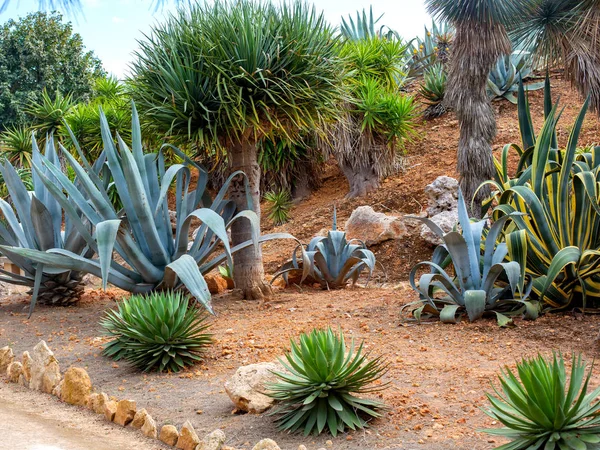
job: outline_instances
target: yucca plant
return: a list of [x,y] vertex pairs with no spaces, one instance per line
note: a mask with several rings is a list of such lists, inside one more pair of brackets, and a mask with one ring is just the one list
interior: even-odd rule
[[31,130],[23,126],[18,127],[11,127],[7,129],[0,134],[0,158],[6,158],[14,165],[19,168],[27,167],[31,167],[32,143],[32,137]]
[[37,130],[39,137],[45,138],[47,135],[55,133],[63,123],[66,116],[75,103],[71,94],[64,94],[57,90],[52,97],[44,88],[39,102],[30,103],[26,111],[33,119],[32,129]]
[[210,326],[207,320],[208,315],[189,303],[188,297],[180,292],[165,291],[142,295],[134,295],[117,303],[117,310],[108,310],[101,324],[107,335],[113,339],[104,345],[103,354],[115,360],[125,360],[145,372],[156,370],[160,372],[165,371],[177,372],[202,360],[202,355],[213,339],[207,331]]
[[[495,315],[500,326],[505,326],[512,322],[511,317],[520,314],[529,319],[537,318],[539,311],[538,303],[527,300],[531,287],[531,279],[525,275],[525,266],[516,260],[505,262],[506,257],[518,255],[523,262],[527,249],[527,243],[524,232],[517,233],[509,243],[496,243],[506,222],[513,215],[500,218],[486,231],[487,219],[471,222],[463,196],[459,189],[458,202],[458,210],[460,229],[445,233],[430,219],[413,217],[425,223],[444,242],[435,250],[431,261],[417,263],[410,272],[409,279],[411,286],[421,296],[412,313],[417,320],[424,318],[437,317],[444,323],[457,323],[465,313],[471,322],[479,319],[485,315]],[[421,275],[417,285],[416,274],[424,267],[430,267],[430,272]],[[449,276],[444,267],[451,263],[455,276]],[[521,245],[522,254],[514,248]],[[402,309],[415,306],[413,302]]]
[[582,360],[581,354],[572,357],[570,376],[568,382],[563,356],[554,354],[550,363],[541,355],[535,358],[525,359],[518,363],[516,374],[508,367],[499,376],[501,391],[494,387],[496,396],[486,394],[492,406],[485,413],[503,424],[505,428],[480,430],[486,433],[511,439],[509,443],[499,446],[496,450],[595,450],[600,448],[600,388],[588,393],[593,365],[585,376],[586,365]]
[[358,41],[366,39],[381,37],[392,38],[398,38],[398,34],[394,31],[384,25],[377,27],[377,25],[383,17],[383,14],[376,18],[374,18],[372,7],[370,5],[368,14],[365,9],[356,12],[356,19],[353,19],[352,15],[348,15],[347,19],[342,16],[342,22],[339,27],[340,33],[344,39],[349,40]]
[[369,361],[368,354],[363,354],[363,342],[355,349],[354,340],[348,350],[342,332],[336,333],[330,328],[326,330],[314,330],[308,334],[301,334],[299,342],[291,341],[291,350],[280,362],[288,372],[274,372],[280,381],[266,386],[268,395],[280,402],[272,414],[278,415],[277,422],[281,430],[292,432],[302,432],[306,435],[319,434],[326,429],[334,436],[348,428],[353,430],[365,428],[369,420],[380,416],[379,410],[384,407],[382,401],[360,398],[356,394],[375,393],[385,389],[386,384],[369,385],[378,382],[387,370],[387,365],[380,356]]
[[[62,206],[75,227],[98,256],[97,259],[84,258],[70,251],[51,248],[46,251],[0,246],[0,250],[26,257],[53,268],[74,269],[90,273],[102,278],[104,288],[109,282],[132,293],[146,293],[156,289],[175,289],[184,287],[212,313],[209,290],[202,276],[226,260],[232,267],[232,253],[265,240],[291,236],[284,233],[260,238],[258,218],[251,210],[237,212],[234,202],[224,198],[232,178],[239,175],[245,180],[244,174],[237,172],[232,174],[213,201],[205,190],[208,174],[182,154],[185,163],[165,168],[163,153],[144,153],[138,115],[133,105],[132,114],[132,151],[118,135],[118,150],[115,146],[105,115],[101,115],[101,126],[105,155],[94,164],[102,166],[102,177],[93,171],[75,138],[72,145],[77,149],[80,162],[61,145],[62,154],[77,176],[75,184],[64,175],[55,161],[43,157],[33,164],[35,172],[47,189]],[[248,220],[253,233],[251,240],[231,248],[226,230],[237,220]],[[172,230],[167,201],[167,195],[174,180],[175,186],[176,231]],[[123,211],[116,211],[109,196],[109,188],[113,182],[123,205]],[[202,222],[195,237],[190,243],[189,234],[191,223],[197,218]],[[194,188],[190,188],[191,168],[199,171],[198,181]],[[86,220],[94,227],[94,237],[85,228]],[[113,260],[113,250],[121,257],[120,261]],[[222,243],[224,253],[214,256]]]
[[[488,93],[491,99],[499,98],[503,98],[517,105],[517,94],[519,87],[519,82],[528,78],[531,74],[533,70],[532,65],[532,57],[530,53],[525,51],[520,51],[499,57],[497,64],[488,75]],[[527,91],[534,91],[544,88],[544,82],[528,83],[523,87]]]
[[283,265],[274,277],[272,282],[281,275],[287,284],[289,272],[300,272],[302,276],[301,282],[307,279],[315,280],[320,283],[323,289],[340,289],[345,287],[350,280],[354,284],[358,279],[362,271],[366,269],[369,271],[369,280],[375,267],[376,259],[374,254],[366,248],[365,244],[358,240],[347,241],[345,232],[337,231],[337,217],[334,211],[333,229],[329,231],[327,237],[314,237],[306,247],[299,245],[295,249],[291,259]]
[[409,56],[408,71],[410,77],[417,77],[436,64],[443,65],[447,63],[449,58],[454,32],[453,28],[445,22],[432,20],[432,24],[430,30],[425,25],[423,38],[417,37],[410,42],[407,52]]
[[419,92],[427,106],[424,112],[425,119],[429,120],[440,116],[446,113],[447,109],[444,101],[447,79],[447,75],[444,67],[440,64],[435,64],[425,71],[423,82]]
[[[51,190],[42,182],[43,177],[56,189],[57,180],[49,169],[42,166],[28,178],[24,176],[23,169],[15,169],[10,162],[6,160],[0,164],[0,173],[7,188],[11,204],[4,200],[0,200],[0,208],[7,223],[0,224],[0,252],[6,256],[23,271],[23,275],[15,274],[0,269],[0,281],[31,287],[30,316],[37,303],[66,306],[77,303],[83,290],[82,278],[83,272],[76,267],[64,267],[60,269],[42,263],[28,256],[29,252],[41,253],[49,249],[69,252],[75,258],[90,258],[96,247],[92,243],[90,224],[77,216],[78,227],[66,211],[75,211],[72,204],[62,206],[51,194]],[[32,161],[35,167],[43,158],[53,164],[59,165],[53,139],[51,135],[46,141],[45,156],[41,155],[35,140],[32,141]],[[92,176],[98,173],[100,164],[89,168]]]
[[268,218],[277,226],[286,223],[289,219],[290,210],[292,205],[291,197],[288,191],[284,190],[277,191],[269,191],[264,196],[265,201],[268,203]]

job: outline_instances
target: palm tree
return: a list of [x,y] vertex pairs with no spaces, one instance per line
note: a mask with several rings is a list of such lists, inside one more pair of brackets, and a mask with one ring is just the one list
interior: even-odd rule
[[458,147],[458,169],[462,191],[467,199],[473,199],[471,215],[480,216],[479,206],[488,193],[478,189],[481,184],[493,176],[494,169],[491,145],[496,133],[496,123],[495,116],[486,92],[488,74],[500,56],[511,53],[511,43],[506,31],[518,17],[519,9],[517,3],[511,0],[425,0],[429,11],[435,17],[454,26],[455,32],[452,57],[449,65],[447,87],[445,100],[456,112],[460,128],[460,137]]
[[[276,131],[291,137],[299,130],[322,128],[327,120],[338,115],[338,105],[343,94],[340,81],[341,72],[336,53],[337,42],[323,16],[302,2],[276,6],[270,3],[247,0],[218,0],[213,3],[192,5],[169,16],[164,24],[156,26],[143,43],[132,66],[133,95],[149,126],[156,132],[203,145],[206,151],[214,151],[216,146],[226,150],[231,172],[244,171],[250,190],[244,188],[245,179],[237,176],[228,194],[241,210],[247,206],[246,191],[251,192],[254,211],[260,215],[260,168],[257,161],[257,142],[270,132]],[[234,259],[234,277],[237,287],[242,289],[246,298],[259,298],[270,289],[263,283],[262,254],[251,247],[237,253]],[[250,239],[250,228],[239,221],[232,226],[232,240],[235,245]]]

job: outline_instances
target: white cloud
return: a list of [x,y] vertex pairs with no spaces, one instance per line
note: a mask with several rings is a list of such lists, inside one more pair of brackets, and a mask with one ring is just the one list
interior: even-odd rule
[[116,24],[123,23],[125,22],[125,19],[121,17],[115,16],[113,17],[112,18],[112,22]]

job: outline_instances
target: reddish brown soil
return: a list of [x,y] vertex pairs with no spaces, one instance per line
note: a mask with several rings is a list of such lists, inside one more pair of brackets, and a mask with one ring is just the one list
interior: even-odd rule
[[[587,359],[597,356],[596,338],[600,327],[599,316],[547,315],[534,322],[517,321],[516,328],[501,329],[491,320],[454,325],[401,323],[400,306],[417,298],[405,283],[410,268],[416,261],[430,257],[431,251],[418,237],[381,244],[374,250],[390,281],[383,290],[374,282],[370,288],[357,288],[331,292],[295,287],[279,293],[268,304],[242,301],[229,294],[214,299],[217,316],[214,320],[215,345],[208,352],[206,361],[180,374],[140,374],[123,363],[115,363],[101,356],[101,346],[105,341],[98,323],[104,312],[122,292],[114,290],[107,294],[91,290],[80,306],[72,308],[38,308],[30,321],[25,317],[26,298],[13,297],[0,302],[0,346],[10,343],[17,353],[30,349],[41,339],[45,339],[55,352],[64,369],[71,365],[85,366],[89,371],[97,389],[121,398],[133,398],[162,423],[169,421],[179,426],[189,418],[200,434],[221,427],[227,432],[229,445],[248,450],[261,438],[273,437],[284,450],[296,450],[300,443],[313,450],[323,447],[328,437],[308,438],[278,433],[270,417],[232,414],[233,407],[223,389],[223,383],[240,365],[271,360],[287,349],[289,340],[314,327],[340,326],[348,336],[364,340],[369,351],[387,356],[391,368],[385,378],[391,385],[382,395],[390,410],[367,431],[346,434],[333,440],[335,449],[492,449],[501,441],[478,432],[477,428],[498,426],[479,409],[486,405],[485,392],[500,367],[523,357],[558,349],[569,355],[574,351],[582,351]],[[347,184],[339,172],[329,166],[323,188],[293,208],[290,223],[275,228],[263,221],[263,232],[288,231],[305,242],[322,229],[331,227],[332,206],[337,205],[339,225],[343,226],[355,206],[369,204],[379,211],[395,214],[416,213],[427,207],[423,188],[440,175],[455,175],[458,122],[450,114],[421,126],[419,139],[407,146],[406,170],[382,182],[382,188],[364,198],[346,200]],[[497,152],[504,143],[520,141],[516,117],[516,107],[506,102],[494,103],[498,116],[498,136],[495,146]],[[561,80],[553,80],[555,99],[560,94],[565,109],[559,130],[559,137],[563,145],[581,104],[580,98]],[[266,269],[270,274],[291,254],[294,242],[277,242],[265,244]],[[586,121],[581,145],[598,141],[598,120],[591,114]],[[530,94],[535,127],[539,129],[542,119],[542,91]],[[595,375],[593,385],[598,386],[600,379]],[[386,280],[383,272],[379,271],[379,280]]]

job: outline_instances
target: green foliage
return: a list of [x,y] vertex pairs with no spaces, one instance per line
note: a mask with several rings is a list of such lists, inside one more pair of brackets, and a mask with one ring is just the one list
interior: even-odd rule
[[52,96],[44,89],[38,102],[32,103],[28,107],[26,111],[32,118],[32,129],[37,131],[38,137],[43,140],[49,134],[54,133],[63,125],[65,118],[74,105],[72,94],[63,95],[60,91],[56,91]]
[[443,102],[445,94],[447,82],[447,74],[442,64],[434,64],[425,71],[423,83],[419,92],[428,106],[427,107],[424,114],[426,119],[430,119],[441,116],[446,112],[446,108]]
[[423,38],[417,37],[410,42],[407,51],[409,57],[408,66],[408,72],[410,77],[418,76],[424,73],[435,64],[443,65],[447,63],[451,49],[454,32],[453,28],[445,22],[436,22],[432,20],[431,30],[425,27],[425,32]]
[[[596,270],[599,260],[600,242],[599,238],[600,214],[597,184],[600,180],[600,148],[596,147],[592,153],[577,155],[577,143],[588,106],[587,100],[573,127],[565,150],[558,150],[555,145],[556,126],[560,115],[557,111],[558,105],[550,109],[540,135],[536,137],[533,131],[528,107],[521,108],[521,129],[525,150],[513,144],[505,147],[502,156],[502,161],[496,163],[498,172],[497,180],[489,183],[496,189],[492,197],[498,205],[494,210],[494,217],[512,216],[506,228],[507,240],[515,233],[525,233],[527,237],[527,248],[515,247],[515,258],[527,260],[526,271],[533,279],[533,293],[550,308],[565,308],[577,305],[584,306],[596,306],[600,304],[600,279]],[[508,172],[508,154],[513,149],[521,156],[516,175],[510,176]]]
[[349,280],[355,283],[363,270],[369,269],[369,279],[374,269],[376,261],[374,254],[368,250],[363,242],[355,240],[348,242],[346,238],[346,233],[336,230],[337,225],[335,212],[334,211],[333,229],[329,231],[327,237],[314,237],[306,247],[299,245],[295,249],[291,259],[283,265],[273,279],[282,276],[287,284],[289,272],[302,272],[302,282],[308,278],[318,281],[324,289],[339,289],[345,287]]
[[[65,282],[72,278],[78,280],[80,275],[70,272],[77,271],[77,267],[64,267],[58,272],[28,256],[30,251],[42,253],[51,248],[58,252],[65,251],[79,258],[91,256],[86,240],[82,238],[72,220],[57,200],[52,197],[50,190],[40,179],[45,177],[52,186],[58,182],[49,169],[36,166],[43,158],[53,164],[60,164],[54,145],[53,137],[46,141],[45,156],[41,155],[34,140],[32,159],[36,172],[32,173],[23,169],[15,169],[9,161],[5,160],[0,165],[0,173],[5,184],[13,206],[4,200],[0,200],[0,210],[6,220],[5,224],[0,225],[0,251],[23,271],[24,275],[15,274],[0,269],[0,281],[32,287],[33,293],[30,305],[30,316],[36,304],[41,286],[58,274],[62,274]],[[89,224],[81,223],[81,228],[86,234],[90,233]],[[99,170],[97,165],[89,170],[92,175]],[[63,230],[63,213],[64,217],[64,233]],[[28,191],[34,191],[31,196]]]
[[265,201],[268,203],[268,218],[277,226],[286,223],[289,219],[290,210],[292,205],[291,197],[289,192],[285,190],[281,190],[277,191],[269,191],[264,196]]
[[32,147],[32,136],[31,131],[29,128],[22,126],[14,126],[8,128],[0,134],[0,156],[5,158],[18,167],[30,167],[31,163]]
[[[504,326],[511,322],[510,316],[523,313],[525,318],[536,319],[538,314],[538,303],[526,301],[532,285],[525,275],[525,267],[517,261],[523,261],[525,256],[515,261],[503,262],[510,252],[515,252],[514,247],[520,245],[523,252],[527,253],[527,243],[524,231],[514,235],[516,241],[496,243],[505,223],[512,215],[497,220],[485,234],[486,219],[475,222],[470,221],[462,193],[459,189],[458,209],[459,221],[462,232],[456,231],[445,233],[430,219],[414,217],[424,222],[443,242],[434,252],[432,261],[419,263],[412,268],[409,278],[411,285],[420,295],[419,307],[412,313],[418,321],[423,317],[439,317],[443,323],[457,323],[465,313],[471,322],[479,319],[486,314],[495,314],[499,325]],[[418,285],[415,281],[416,274],[421,267],[429,267],[431,272],[421,275]],[[455,277],[450,276],[444,268],[448,263],[452,264]]]
[[286,132],[291,129],[312,129],[321,127],[326,119],[338,115],[338,103],[344,92],[339,82],[342,72],[336,52],[337,41],[323,16],[302,2],[277,4],[245,0],[222,1],[193,4],[188,11],[181,11],[169,17],[164,24],[156,26],[146,40],[142,42],[132,69],[133,94],[148,123],[156,132],[173,136],[187,142],[220,144],[247,135],[256,141],[272,130]]
[[45,13],[39,12],[30,14],[18,20],[8,20],[0,29],[0,81],[0,123],[3,128],[25,124],[28,119],[25,111],[28,105],[41,103],[43,89],[53,93],[57,91],[71,94],[75,100],[86,99],[91,93],[94,79],[103,73],[101,63],[92,52],[86,52],[80,35],[73,33],[71,23],[62,23],[62,16],[57,13]]
[[[519,52],[514,52],[510,55],[500,57],[496,65],[489,74],[488,81],[488,93],[491,98],[504,98],[514,104],[517,104],[517,94],[519,87],[519,81],[527,79],[532,74],[532,57],[529,52],[521,51]],[[544,82],[538,82],[525,85],[525,90],[530,91],[538,90],[544,87]]]
[[[27,191],[32,191],[34,190],[31,170],[26,168],[14,168],[20,180],[22,181],[24,186]],[[9,196],[9,192],[3,177],[0,172],[0,198],[4,199],[6,200]]]
[[496,396],[487,395],[492,407],[485,413],[503,424],[505,428],[481,430],[487,433],[511,439],[510,443],[499,446],[497,450],[555,450],[572,449],[581,450],[600,448],[600,405],[597,401],[600,392],[600,388],[588,394],[588,388],[593,368],[585,375],[586,364],[582,361],[582,357],[573,355],[570,376],[568,382],[563,357],[555,353],[552,362],[546,361],[541,355],[536,358],[524,359],[518,364],[516,374],[507,367],[499,376],[501,391],[495,388]]
[[369,419],[380,417],[378,410],[384,406],[381,402],[357,397],[356,394],[373,393],[383,390],[387,384],[370,385],[380,380],[387,370],[387,366],[381,357],[369,360],[363,352],[363,343],[355,350],[353,341],[348,351],[342,331],[339,335],[329,330],[314,330],[309,334],[302,334],[298,343],[291,341],[291,351],[285,355],[285,360],[279,360],[288,372],[276,372],[280,381],[267,386],[269,395],[279,401],[279,405],[273,414],[279,415],[277,422],[280,429],[292,432],[302,431],[304,435],[319,434],[326,429],[334,436],[348,428],[353,430],[365,428]]
[[[81,163],[61,145],[63,155],[78,177],[73,183],[62,173],[57,160],[41,157],[39,161],[34,161],[34,172],[63,208],[84,241],[98,255],[98,259],[84,258],[74,252],[51,249],[46,252],[3,246],[1,251],[25,257],[52,268],[75,269],[102,277],[104,288],[108,282],[134,293],[146,293],[156,289],[175,289],[183,286],[211,312],[210,295],[202,275],[226,260],[233,266],[231,253],[259,243],[259,223],[257,215],[251,211],[236,212],[235,203],[223,199],[232,178],[242,173],[233,173],[213,201],[206,191],[207,173],[182,155],[185,164],[176,164],[165,170],[163,153],[143,153],[140,123],[133,107],[132,136],[132,150],[128,148],[122,139],[118,138],[118,148],[113,144],[112,135],[105,117],[101,115],[101,124],[104,152],[93,166],[102,168],[101,176],[92,169],[76,140],[72,140]],[[249,220],[253,240],[231,249],[226,230],[237,220]],[[166,195],[175,180],[176,229],[173,235]],[[115,209],[108,193],[113,182],[123,206],[123,213]],[[198,218],[202,223],[193,242],[188,246],[191,221]],[[190,188],[191,168],[200,171],[196,188]],[[214,256],[220,244],[224,246],[224,254]],[[93,237],[85,226],[88,222],[94,227]],[[121,257],[119,261],[113,260],[113,250]],[[292,237],[282,233],[274,237]],[[262,236],[263,241],[272,237]]]
[[167,291],[154,293],[147,295],[134,295],[117,303],[117,309],[107,311],[101,325],[112,340],[105,344],[103,354],[118,361],[126,360],[144,372],[155,370],[177,372],[202,360],[202,355],[213,340],[207,332],[210,325],[207,321],[207,314],[190,305],[187,297],[180,292]]
[[342,22],[340,26],[340,33],[345,40],[359,41],[373,38],[382,37],[391,38],[398,37],[397,33],[387,27],[382,25],[377,30],[376,26],[383,16],[383,14],[376,19],[374,18],[373,13],[372,6],[370,6],[369,13],[364,9],[356,12],[356,21],[349,14],[347,20],[342,17]]

